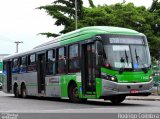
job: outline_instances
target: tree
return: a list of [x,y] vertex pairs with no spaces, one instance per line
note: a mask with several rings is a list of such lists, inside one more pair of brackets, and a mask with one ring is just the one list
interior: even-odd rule
[[152,24],[152,28],[154,32],[152,33],[154,34],[147,36],[151,38],[149,39],[153,39],[150,41],[150,43],[151,48],[150,46],[151,50],[152,57],[153,55],[155,59],[159,59],[160,58],[159,54],[160,55],[159,53],[160,49],[159,51],[160,41],[160,1],[158,0],[153,0],[151,7],[149,10],[152,15],[153,19],[151,22]]
[[159,14],[158,14],[154,12],[154,13],[142,6],[143,7],[137,7],[132,3],[124,4],[123,2],[122,4],[118,3],[118,4],[108,6],[108,5],[99,6],[92,8],[84,8],[84,15],[85,13],[83,20],[79,21],[79,24],[81,24],[81,27],[88,26],[110,26],[123,27],[133,29],[145,34],[147,36],[149,43],[151,53],[153,57],[157,59],[159,58],[159,54],[157,52],[159,51],[160,41],[160,35],[158,35],[155,31],[155,24],[157,23],[159,24],[160,19]]
[[160,2],[157,2],[160,0],[153,0],[150,10],[152,12],[156,11],[154,10],[159,10],[160,8]]
[[[66,33],[75,29],[74,24],[76,23],[74,22],[75,16],[75,0],[67,0],[69,1],[63,0],[57,0],[50,5],[42,6],[38,7],[38,9],[44,9],[48,14],[49,15],[54,19],[56,19],[55,25],[59,26],[62,25],[64,26],[64,29],[59,33],[61,34]],[[77,16],[79,20],[83,19],[83,4],[82,0],[77,0],[78,8],[77,7],[78,16]],[[40,33],[43,35],[47,35],[49,37],[54,36],[52,37],[57,36],[60,34],[49,33]]]
[[88,0],[91,8],[94,8],[95,6],[92,0]]
[[[48,37],[55,37],[68,32],[75,30],[75,0],[57,0],[50,5],[42,6],[38,7],[39,10],[44,9],[48,14],[49,15],[54,19],[56,19],[55,25],[58,26],[59,26],[63,25],[64,27],[64,28],[61,32],[60,30],[60,34],[50,33],[51,32],[43,33],[39,33],[42,35],[46,35]],[[77,0],[78,7],[77,9],[77,13],[78,21],[79,21],[83,20],[84,14],[84,9],[82,0]],[[91,8],[95,7],[95,6],[92,0],[88,0]],[[79,23],[78,24],[78,28],[82,27],[83,25]]]
[[[137,7],[132,3],[130,3],[126,4],[125,2],[112,5],[95,6],[92,0],[88,0],[90,4],[90,8],[84,7],[83,8],[83,4],[82,0],[77,0],[78,2],[78,28],[84,27],[87,26],[110,26],[123,27],[133,29],[143,33],[147,36],[149,43],[151,53],[153,57],[157,59],[159,58],[159,54],[157,52],[159,51],[160,41],[160,2],[157,1],[159,0],[154,0],[152,5],[150,9],[146,9],[145,7],[141,6],[142,7]],[[60,25],[64,25],[64,29],[59,33],[61,34],[66,33],[75,29],[75,4],[75,0],[67,0],[69,1],[63,0],[56,0],[52,5],[42,6],[38,8],[41,9],[45,9],[47,13],[55,19],[56,19],[55,25],[60,26]],[[47,33],[48,36],[57,36],[58,34]]]

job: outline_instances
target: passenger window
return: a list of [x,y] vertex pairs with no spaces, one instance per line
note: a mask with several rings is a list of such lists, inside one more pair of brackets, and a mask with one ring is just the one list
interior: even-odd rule
[[55,70],[56,66],[55,68],[56,64],[55,59],[55,50],[51,50],[47,51],[47,63],[46,74],[49,75],[55,75],[56,73],[56,68]]
[[35,59],[36,61],[35,56],[35,54],[31,55],[30,56],[30,65],[35,64]]
[[36,71],[36,55],[34,54],[30,55],[28,57],[28,71]]
[[13,68],[19,67],[18,66],[18,59],[14,59],[13,62]]
[[47,53],[47,58],[48,62],[56,61],[55,60],[55,51],[53,50],[49,50]]
[[73,45],[69,46],[69,58],[72,59],[78,57],[78,44]]
[[65,58],[65,51],[64,47],[60,48],[59,47],[58,54],[58,59],[60,60]]
[[69,46],[69,73],[73,73],[81,71],[80,70],[80,61],[78,49],[79,49],[79,45],[77,44]]
[[18,73],[19,72],[19,68],[20,62],[18,59],[18,58],[14,59],[13,58],[12,65],[12,73]]
[[58,54],[58,64],[57,62],[58,66],[58,72],[59,74],[63,74],[66,73],[66,59],[65,55],[66,55],[65,47],[61,47],[63,48],[60,48],[57,50]]
[[21,72],[26,72],[27,60],[26,56],[22,57],[21,59],[20,72],[23,73]]
[[25,65],[26,65],[27,61],[26,63],[27,59],[26,61],[26,56],[21,58],[22,63],[20,64]]

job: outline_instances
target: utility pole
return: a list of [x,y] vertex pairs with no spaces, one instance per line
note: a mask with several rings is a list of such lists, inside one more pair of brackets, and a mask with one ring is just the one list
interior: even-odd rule
[[77,29],[77,0],[75,0],[75,29]]
[[21,41],[17,41],[13,42],[16,44],[16,53],[18,53],[18,47],[20,43],[24,43]]

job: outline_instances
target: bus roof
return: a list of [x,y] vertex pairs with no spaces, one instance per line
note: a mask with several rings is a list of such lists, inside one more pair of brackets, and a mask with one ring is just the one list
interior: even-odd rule
[[85,40],[85,39],[93,37],[94,35],[103,34],[114,34],[131,35],[139,35],[143,36],[143,34],[131,29],[123,28],[119,27],[103,26],[92,26],[90,27],[86,27],[70,32],[65,34],[61,36],[59,36],[50,41],[43,44],[37,46],[32,49],[32,50],[25,52],[12,55],[5,58],[3,59],[5,60],[10,59],[14,57],[22,56],[28,54],[40,51],[54,47],[67,44],[72,43],[83,40]]
[[[46,46],[47,45],[49,45],[54,43],[61,42],[63,44],[67,44],[66,42],[70,39],[74,38],[78,36],[85,35],[90,35],[92,36],[98,34],[117,34],[132,35],[142,35],[142,34],[134,30],[129,29],[125,28],[118,27],[104,26],[92,26],[90,27],[86,27],[70,32],[58,37],[54,38],[53,40],[43,44],[36,46],[34,49]],[[72,41],[73,43],[73,40]]]

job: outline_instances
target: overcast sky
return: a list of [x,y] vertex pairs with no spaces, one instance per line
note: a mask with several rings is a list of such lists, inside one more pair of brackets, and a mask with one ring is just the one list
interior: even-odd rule
[[[54,20],[49,16],[42,10],[40,10],[34,9],[42,5],[51,4],[55,0],[0,0],[0,54],[11,54],[15,53],[16,49],[16,45],[15,45],[14,41],[23,41],[23,43],[19,45],[19,52],[23,52],[24,51],[29,50],[37,45],[38,45],[47,41],[51,40],[51,38],[49,39],[44,36],[38,35],[37,34],[41,32],[52,32],[57,33],[64,27],[60,27],[54,26]],[[128,2],[133,2],[137,6],[142,6],[150,7],[152,0],[125,0]],[[95,4],[96,5],[101,4],[99,5],[108,4],[113,4],[118,2],[122,2],[124,0],[93,0]],[[88,0],[84,0],[85,2],[84,1],[85,6],[88,6]]]

